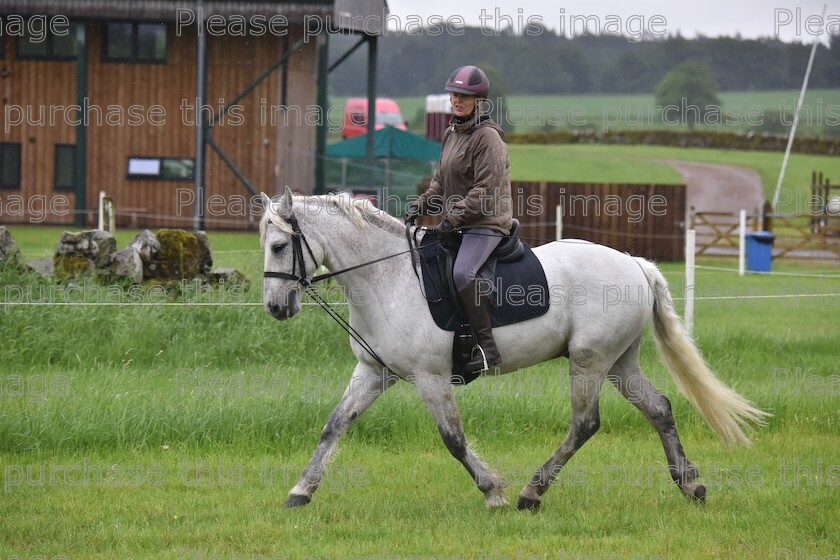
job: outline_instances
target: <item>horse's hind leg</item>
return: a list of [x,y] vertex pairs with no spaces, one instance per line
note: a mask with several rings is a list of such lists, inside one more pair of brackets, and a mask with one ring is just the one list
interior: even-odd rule
[[485,496],[485,503],[488,509],[509,505],[504,494],[505,486],[504,481],[486,465],[468,445],[464,432],[459,411],[455,402],[449,379],[438,375],[421,373],[413,377],[413,381],[430,413],[433,417],[445,445],[452,455],[462,463]]
[[585,350],[578,353],[570,353],[570,389],[572,416],[567,436],[559,448],[532,477],[529,483],[520,493],[517,507],[521,510],[526,509],[535,510],[539,508],[542,496],[548,489],[563,467],[588,439],[598,431],[600,425],[599,408],[600,389],[608,366],[603,366],[602,360],[595,353]]
[[619,359],[610,371],[608,377],[623,395],[635,406],[639,409],[658,432],[663,445],[671,477],[686,497],[704,501],[706,493],[705,487],[695,482],[700,473],[692,463],[687,459],[678,435],[669,399],[652,385],[642,371],[639,362],[640,337],[631,346]]
[[297,485],[291,490],[285,503],[285,507],[299,507],[309,503],[313,494],[318,487],[329,459],[335,448],[339,439],[349,427],[351,423],[367,409],[383,391],[395,383],[397,379],[377,367],[360,362],[356,367],[344,395],[331,414],[322,432],[321,438]]

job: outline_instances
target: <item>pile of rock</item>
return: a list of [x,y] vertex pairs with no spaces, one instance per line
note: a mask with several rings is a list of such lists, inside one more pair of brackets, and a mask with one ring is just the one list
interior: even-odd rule
[[[212,269],[213,259],[208,239],[205,233],[174,229],[161,229],[154,233],[147,229],[138,234],[124,249],[118,250],[115,238],[111,233],[98,230],[89,230],[78,232],[65,232],[61,235],[53,258],[27,262],[30,268],[42,274],[55,277],[58,282],[68,282],[91,277],[105,283],[126,281],[137,284],[147,281],[165,283],[197,279],[215,284],[224,279],[228,285],[249,283],[242,273],[233,269]],[[17,267],[21,261],[20,251],[6,228],[0,225],[0,265],[12,263]]]
[[14,241],[11,234],[5,226],[0,226],[0,266],[4,266],[9,265],[14,266],[18,266],[21,260],[21,255],[18,247]]

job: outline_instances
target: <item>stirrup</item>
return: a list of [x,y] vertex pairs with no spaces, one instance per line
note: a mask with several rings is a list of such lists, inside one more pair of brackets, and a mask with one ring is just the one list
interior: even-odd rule
[[489,371],[492,367],[496,366],[501,363],[500,359],[492,364],[488,363],[487,357],[486,353],[480,345],[476,344],[472,349],[478,348],[481,353],[482,358],[482,362],[479,367],[479,369],[473,370],[465,370],[470,373],[479,373]]
[[483,349],[480,345],[476,345],[481,353],[482,356],[483,368],[481,371],[485,371],[489,369],[488,363],[487,361],[486,354]]

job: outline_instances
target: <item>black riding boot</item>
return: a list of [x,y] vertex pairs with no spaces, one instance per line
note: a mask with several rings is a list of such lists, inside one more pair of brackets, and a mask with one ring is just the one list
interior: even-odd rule
[[476,280],[472,281],[466,288],[459,292],[462,307],[475,335],[477,347],[473,349],[472,355],[465,367],[466,373],[477,373],[502,362],[493,337],[489,306],[488,295],[478,295]]

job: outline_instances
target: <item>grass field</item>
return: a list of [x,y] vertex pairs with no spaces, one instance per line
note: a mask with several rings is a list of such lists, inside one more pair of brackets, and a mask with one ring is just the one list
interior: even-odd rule
[[[681,128],[686,126],[664,123],[652,94],[533,96],[511,95],[507,97],[506,125],[512,131],[520,132],[556,128],[571,128],[605,130]],[[790,124],[798,96],[799,90],[753,92],[724,92],[719,95],[722,103],[722,112],[718,118],[710,117],[710,125],[700,125],[700,128],[737,131],[762,130],[784,133],[788,130],[778,115],[782,110],[787,116],[785,123]],[[827,134],[837,136],[840,126],[837,122],[840,103],[840,89],[813,89],[806,93],[798,134],[813,136]],[[412,131],[423,135],[425,128],[425,97],[397,97],[403,116],[408,122]],[[345,97],[333,97],[330,101],[333,106],[343,107]]]
[[[690,149],[650,146],[558,145],[510,145],[511,179],[524,180],[681,183],[683,178],[672,168],[660,160],[685,160],[738,166],[753,169],[760,175],[767,199],[772,200],[783,158],[783,153],[727,150]],[[812,171],[818,171],[830,178],[840,178],[840,157],[793,154],[789,161],[777,212],[808,212]]]
[[[705,508],[686,502],[669,480],[658,438],[636,410],[608,386],[602,398],[602,430],[576,455],[535,516],[514,510],[486,512],[482,497],[460,465],[450,457],[413,388],[402,383],[380,399],[349,431],[311,506],[289,511],[279,507],[311,453],[327,416],[342,393],[354,361],[344,333],[317,308],[309,307],[291,321],[280,323],[268,317],[258,305],[182,306],[4,306],[0,313],[0,471],[2,475],[0,558],[453,558],[789,558],[835,554],[840,544],[835,520],[840,510],[840,454],[836,446],[838,431],[837,310],[840,274],[835,266],[774,264],[776,272],[820,274],[828,277],[747,276],[700,268],[696,295],[709,298],[697,302],[696,337],[708,360],[723,379],[774,415],[769,426],[755,433],[753,448],[726,449],[676,391],[648,338],[641,357],[648,376],[670,397],[688,456],[700,467],[710,494]],[[509,481],[511,499],[558,444],[569,423],[567,363],[562,359],[499,378],[483,379],[456,391],[467,434],[487,461]],[[255,234],[210,233],[218,265],[239,267],[257,280],[262,265]],[[11,228],[27,257],[48,254],[57,235],[56,228]],[[676,298],[682,294],[681,264],[662,264]],[[79,301],[79,294],[37,292],[41,284],[33,277],[22,279],[43,299]],[[259,304],[259,282],[235,302]],[[786,300],[745,298],[779,293],[817,296]],[[6,272],[0,279],[4,290],[22,280]],[[103,294],[91,288],[88,301],[102,301]],[[732,267],[731,261],[703,261],[708,265]],[[221,296],[204,294],[202,302],[218,302]],[[119,233],[121,246],[132,235]]]
[[[256,233],[209,232],[216,265],[239,268],[254,282],[250,290],[207,291],[186,286],[174,296],[144,290],[137,301],[121,290],[59,287],[33,276],[0,270],[3,302],[24,300],[44,305],[0,305],[0,559],[151,558],[193,560],[305,558],[322,560],[430,558],[511,559],[698,558],[827,559],[840,550],[836,519],[840,513],[840,372],[838,368],[840,269],[835,265],[774,261],[774,275],[736,275],[733,260],[701,259],[696,281],[695,339],[720,378],[775,416],[754,434],[752,448],[727,449],[677,392],[648,335],[642,346],[642,364],[648,376],[671,400],[686,454],[699,468],[710,497],[704,507],[685,501],[670,480],[658,436],[639,413],[609,385],[601,398],[601,430],[574,457],[535,515],[510,508],[489,513],[466,471],[449,455],[414,389],[403,382],[389,391],[349,430],[311,505],[292,511],[280,507],[315,447],[326,418],[344,391],[354,362],[345,333],[317,307],[307,306],[292,321],[276,322],[260,308],[262,258]],[[511,502],[536,468],[555,450],[567,430],[570,415],[567,361],[556,360],[502,377],[482,379],[455,391],[468,437],[485,460],[508,481]],[[641,147],[563,146],[510,146],[514,178],[576,181],[679,182],[679,175],[656,159],[691,159],[754,167],[771,190],[782,155]],[[10,227],[26,259],[50,256],[63,227]],[[839,159],[794,155],[786,182],[794,193],[806,193],[812,168],[840,177]],[[684,294],[683,263],[662,263],[676,299]],[[117,244],[124,247],[136,232],[120,229]]]
[[[659,183],[676,184],[684,182],[679,173],[663,160],[685,160],[739,166],[754,170],[760,175],[766,198],[772,200],[783,158],[781,152],[765,152],[661,147],[657,146],[565,145],[544,145],[510,144],[511,180],[537,180],[569,182]],[[835,184],[840,176],[840,157],[792,154],[787,167],[777,212],[808,212],[812,171],[817,171],[832,179]],[[428,171],[424,169],[412,177],[401,177],[403,186],[393,188],[394,192],[401,195],[416,194],[416,188],[405,185],[417,184]]]

